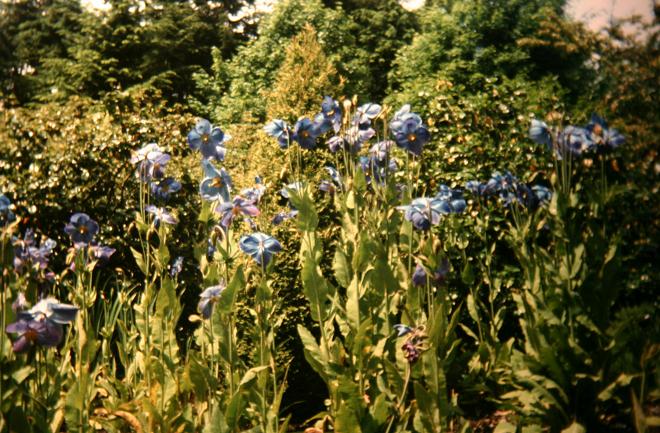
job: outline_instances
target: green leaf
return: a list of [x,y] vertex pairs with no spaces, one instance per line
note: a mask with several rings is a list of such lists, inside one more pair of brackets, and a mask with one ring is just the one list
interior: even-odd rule
[[466,261],[465,265],[461,273],[461,278],[463,282],[467,285],[472,285],[475,279],[475,277],[473,269],[470,263]]
[[349,264],[346,256],[343,251],[337,248],[334,256],[333,263],[333,267],[335,278],[339,284],[343,287],[347,287],[352,279],[352,271]]
[[479,317],[475,300],[472,294],[468,294],[467,299],[467,306],[470,317],[476,322],[479,322]]
[[326,382],[328,381],[328,364],[326,358],[322,353],[321,350],[314,337],[306,328],[299,324],[297,327],[298,332],[303,344],[305,358],[315,371],[323,377]]
[[582,266],[583,259],[585,250],[584,244],[579,244],[574,250],[573,257],[573,261],[570,276],[570,278],[574,278],[579,272]]
[[318,322],[325,320],[328,310],[328,284],[325,278],[322,276],[320,268],[310,254],[307,254],[303,261],[302,267],[300,275],[303,291],[310,304],[310,312],[313,319]]
[[230,282],[223,292],[216,306],[221,313],[229,313],[234,312],[237,293],[246,285],[245,280],[245,276],[243,270],[243,265],[240,265],[236,270]]
[[146,263],[145,262],[142,253],[139,252],[135,249],[131,247],[130,249],[138,267],[142,272],[145,275],[147,275]]
[[358,328],[360,320],[359,300],[360,302],[359,283],[358,276],[356,273],[348,286],[346,292],[346,318],[349,324],[355,332]]
[[202,432],[205,433],[227,433],[231,431],[226,423],[225,418],[219,405],[214,405],[211,415],[207,417],[207,421]]
[[256,378],[259,373],[269,368],[269,366],[259,366],[251,368],[245,373],[239,384],[239,386],[243,387]]
[[241,416],[244,412],[245,405],[244,403],[243,394],[240,390],[234,394],[228,404],[225,413],[225,422],[229,431],[235,431],[239,428],[238,424],[240,420]]

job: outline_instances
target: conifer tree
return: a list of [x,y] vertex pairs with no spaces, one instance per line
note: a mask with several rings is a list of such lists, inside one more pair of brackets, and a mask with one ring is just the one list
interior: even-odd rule
[[265,92],[267,104],[267,111],[269,118],[278,118],[294,120],[301,115],[313,116],[318,109],[322,95],[337,95],[342,83],[335,68],[329,60],[318,42],[316,30],[310,25],[306,25],[298,35],[294,37],[286,50],[285,60],[277,72],[275,82],[271,90]]

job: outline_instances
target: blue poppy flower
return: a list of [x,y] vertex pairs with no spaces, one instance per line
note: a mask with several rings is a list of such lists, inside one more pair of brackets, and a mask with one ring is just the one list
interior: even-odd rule
[[351,126],[346,133],[344,140],[346,144],[349,151],[354,154],[358,153],[362,147],[362,145],[375,136],[376,133],[374,129],[369,127],[367,128],[361,128],[357,126]]
[[65,226],[64,230],[70,237],[74,245],[89,245],[92,241],[99,229],[98,223],[90,218],[86,213],[76,213],[71,216],[69,223]]
[[552,136],[546,123],[542,121],[536,119],[532,119],[529,131],[529,137],[535,142],[546,146],[551,150],[553,146]]
[[321,105],[321,113],[317,114],[314,120],[317,125],[320,132],[322,134],[332,128],[336,134],[340,131],[342,119],[342,110],[338,102],[329,96],[325,96]]
[[171,194],[179,191],[182,187],[181,183],[175,180],[174,178],[169,177],[160,180],[157,182],[152,182],[151,185],[152,194],[153,194],[155,198],[162,200],[168,200]]
[[294,218],[299,214],[298,210],[293,209],[287,212],[280,212],[275,215],[271,220],[271,224],[275,225],[279,225],[280,224],[286,220]]
[[172,225],[178,224],[176,218],[168,211],[164,208],[160,207],[157,207],[153,205],[149,205],[145,209],[147,212],[151,213],[154,217],[153,223],[155,227],[159,227],[161,221],[162,222]]
[[339,136],[334,136],[329,139],[326,142],[330,151],[330,152],[335,153],[342,149],[346,148],[346,143],[343,137]]
[[590,132],[590,139],[597,145],[604,145],[614,149],[625,143],[625,137],[615,129],[609,128],[607,122],[600,116],[594,113],[591,117],[589,124],[584,128]]
[[184,259],[182,256],[178,256],[174,261],[171,266],[170,271],[170,276],[174,277],[175,276],[182,272],[183,268]]
[[587,129],[574,126],[568,126],[559,134],[558,141],[560,157],[567,152],[579,157],[582,153],[589,151],[594,150],[596,145],[591,138],[592,134]]
[[292,139],[298,143],[302,148],[310,150],[316,146],[316,140],[319,134],[317,125],[308,118],[305,117],[297,121],[294,127]]
[[250,256],[260,265],[265,269],[270,262],[274,254],[282,250],[282,246],[275,238],[260,232],[256,232],[250,235],[245,235],[240,238],[239,243],[241,250]]
[[33,230],[27,229],[23,239],[16,239],[12,242],[14,251],[14,259],[13,264],[16,272],[21,273],[27,267],[35,267],[41,270],[46,269],[48,264],[51,253],[57,244],[54,240],[47,238],[38,247],[35,243]]
[[290,145],[292,134],[291,128],[289,126],[285,121],[279,119],[275,119],[264,127],[264,131],[269,135],[277,139],[280,148],[285,149]]
[[5,224],[12,222],[16,219],[14,214],[11,210],[11,202],[4,194],[0,194],[0,224],[4,225]]
[[[446,259],[441,261],[428,278],[428,282],[433,285],[438,285],[444,282],[449,272],[449,263]],[[425,286],[427,283],[427,269],[418,262],[412,276],[412,281],[415,286]]]
[[532,185],[532,190],[535,195],[540,203],[546,203],[550,201],[552,197],[552,191],[546,187],[541,185],[534,185],[533,187]]
[[244,197],[247,200],[251,201],[257,205],[261,199],[264,195],[266,191],[266,186],[262,183],[262,179],[258,176],[255,176],[255,185],[252,187],[245,188],[240,192],[240,196]]
[[411,107],[409,104],[405,104],[401,109],[397,111],[390,122],[389,126],[392,133],[396,134],[402,131],[406,122],[411,121],[419,125],[423,124],[421,117],[416,113],[411,112]]
[[395,324],[393,327],[397,333],[397,337],[400,337],[410,333],[413,332],[413,328],[403,324]]
[[404,211],[404,216],[406,220],[411,221],[414,227],[419,230],[428,230],[432,224],[436,225],[440,223],[441,215],[451,213],[451,208],[447,202],[433,198],[422,197],[414,199],[410,205],[398,206],[397,209]]
[[467,205],[465,200],[461,191],[452,189],[446,185],[442,184],[439,189],[439,191],[434,198],[444,201],[448,203],[451,213],[462,213],[465,209]]
[[109,260],[110,258],[116,251],[115,249],[107,246],[99,245],[91,245],[90,250],[91,256],[98,260],[105,262]]
[[225,288],[225,286],[222,282],[221,284],[209,287],[204,290],[200,295],[200,300],[198,304],[197,308],[200,313],[205,319],[209,319],[211,317],[213,310],[213,306],[216,302],[220,300],[221,295]]
[[374,119],[382,112],[382,107],[378,104],[371,103],[367,103],[357,108],[352,120],[354,124],[359,125],[369,125],[373,119]]
[[382,184],[385,182],[390,174],[396,172],[397,168],[397,163],[396,159],[392,158],[388,160],[386,165],[373,156],[361,156],[358,160],[360,169],[365,173],[366,180],[369,184],[373,181]]
[[231,137],[223,132],[219,127],[214,127],[207,119],[200,119],[192,130],[188,134],[187,138],[189,146],[192,150],[199,150],[204,159],[214,159],[219,161],[223,161],[226,153],[226,148],[223,146]]
[[199,188],[200,194],[204,200],[211,201],[230,201],[230,194],[232,186],[232,179],[223,167],[219,171],[209,160],[204,160],[202,163],[205,178],[202,181]]
[[430,134],[427,128],[423,125],[418,117],[410,116],[403,121],[400,126],[392,130],[397,145],[402,148],[417,156],[421,155],[423,145],[430,140]]
[[63,329],[61,325],[47,320],[28,320],[21,319],[6,326],[6,333],[18,334],[18,338],[12,343],[12,350],[16,353],[22,353],[28,351],[34,344],[44,347],[53,347],[58,345],[63,337]]
[[369,155],[381,164],[389,159],[389,153],[391,149],[395,144],[395,142],[391,140],[386,140],[375,143],[369,150]]
[[131,164],[138,164],[135,175],[143,182],[148,182],[154,179],[158,179],[164,177],[164,168],[171,159],[170,155],[166,154],[156,143],[150,143],[133,153],[131,160]]
[[327,180],[322,180],[318,186],[319,190],[330,194],[334,194],[335,193],[337,189],[335,185],[331,182]]
[[18,318],[25,320],[30,320],[43,319],[51,321],[58,324],[67,324],[75,320],[79,308],[73,305],[61,303],[55,298],[49,297],[41,300],[30,309],[19,313]]
[[258,216],[260,212],[253,202],[245,199],[239,196],[235,196],[233,201],[220,203],[215,209],[216,213],[220,214],[221,218],[220,225],[225,228],[228,228],[231,224],[236,216],[241,215],[252,216]]

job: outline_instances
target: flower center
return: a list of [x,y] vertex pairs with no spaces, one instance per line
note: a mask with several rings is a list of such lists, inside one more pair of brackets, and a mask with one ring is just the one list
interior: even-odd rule
[[240,214],[240,207],[238,206],[236,206],[232,208],[232,213],[235,217],[236,216]]
[[201,137],[202,142],[204,143],[208,143],[208,142],[210,138],[209,134],[202,134]]
[[88,231],[88,230],[87,226],[83,225],[78,228],[78,232],[82,235],[86,234]]
[[407,137],[408,141],[415,142],[417,138],[415,134],[414,133],[410,133]]
[[223,185],[223,181],[221,177],[217,176],[215,177],[214,177],[211,183],[211,186],[215,188],[221,188]]
[[306,139],[307,138],[308,138],[310,134],[308,133],[310,132],[306,131],[307,130],[301,132],[301,136]]
[[36,330],[32,329],[28,329],[23,335],[28,341],[33,342],[37,340],[38,334]]

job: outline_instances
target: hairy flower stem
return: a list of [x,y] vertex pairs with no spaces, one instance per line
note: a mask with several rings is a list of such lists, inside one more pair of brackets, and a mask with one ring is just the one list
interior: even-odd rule
[[[143,302],[145,322],[145,356],[144,360],[145,366],[145,377],[147,384],[147,391],[151,392],[150,362],[151,352],[150,325],[150,312],[151,304],[150,281],[150,256],[151,254],[149,242],[149,230],[148,228],[143,239],[140,227],[138,229],[145,265],[145,274],[144,283]],[[149,201],[148,197],[149,191],[144,188],[144,182],[140,181],[140,198],[139,202],[140,208],[140,213],[143,224],[146,224],[146,215],[145,210]]]
[[[409,384],[411,376],[411,367],[409,363],[406,363],[406,373],[403,387],[401,393],[398,397],[396,407],[396,411],[400,413],[406,401],[404,401]],[[397,416],[393,415],[392,416],[384,433],[389,433],[392,426],[396,417]]]
[[[5,279],[5,250],[6,240],[9,241],[9,236],[7,236],[7,231],[3,228],[0,234],[0,327],[0,365],[4,362],[5,356],[4,347],[6,323],[6,305],[7,299],[6,295],[8,292]],[[0,373],[0,399],[3,395],[3,377]]]
[[[230,395],[233,396],[235,391],[234,380],[233,359],[234,361],[234,348],[233,335],[235,327],[233,311],[228,314],[228,322],[229,326],[227,335],[228,339],[227,343],[228,347],[228,355],[229,359],[227,364]],[[225,279],[225,283],[229,285],[230,266],[229,262],[225,259],[224,267]],[[225,233],[225,251],[228,257],[230,253],[229,231],[228,227]]]

